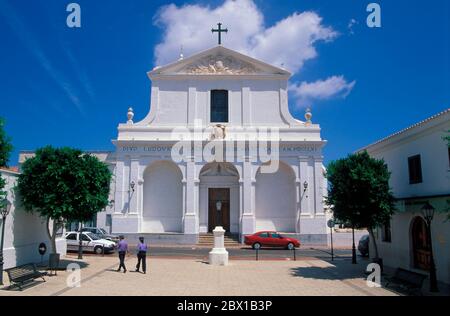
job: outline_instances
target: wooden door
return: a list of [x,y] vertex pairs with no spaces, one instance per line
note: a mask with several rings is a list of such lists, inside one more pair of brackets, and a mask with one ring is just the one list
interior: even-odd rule
[[415,217],[412,228],[412,233],[414,264],[415,268],[426,270],[430,270],[430,242],[428,234],[428,229],[426,224],[424,220],[420,217]]
[[[209,188],[208,194],[209,202],[208,232],[212,232],[216,226],[222,226],[226,232],[230,231],[230,188]],[[221,209],[219,212],[217,209],[217,202],[219,201],[222,203]]]

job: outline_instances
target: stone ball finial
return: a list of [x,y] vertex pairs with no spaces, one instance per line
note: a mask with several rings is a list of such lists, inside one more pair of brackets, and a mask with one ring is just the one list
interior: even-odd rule
[[127,117],[128,121],[127,123],[131,124],[133,123],[134,113],[133,109],[131,106],[128,110]]
[[311,124],[312,122],[311,120],[313,115],[312,114],[310,107],[308,107],[305,112],[305,116],[306,122],[307,124]]

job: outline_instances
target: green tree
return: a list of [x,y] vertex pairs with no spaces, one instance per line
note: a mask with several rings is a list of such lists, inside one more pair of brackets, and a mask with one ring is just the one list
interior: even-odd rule
[[[76,149],[68,148],[55,148],[48,146],[36,151],[35,157],[26,160],[22,166],[22,173],[19,177],[17,188],[23,205],[27,211],[39,213],[43,217],[47,219],[48,234],[51,241],[53,253],[56,253],[56,231],[67,221],[87,221],[107,206],[112,175],[107,165],[100,161],[95,157]],[[54,222],[50,230],[50,221]]]
[[[8,164],[10,154],[13,149],[11,142],[11,138],[6,134],[4,127],[4,119],[0,117],[0,167],[7,167],[7,162]],[[0,176],[0,208],[4,207],[6,202],[7,192],[3,190],[7,182]]]
[[13,147],[11,143],[11,138],[7,135],[4,127],[5,123],[4,119],[0,117],[0,167],[7,167],[8,162],[9,160],[9,156],[11,152],[13,149]]
[[383,160],[378,160],[371,157],[366,152],[350,155],[346,158],[331,162],[328,167],[327,172],[327,178],[329,182],[329,187],[327,201],[334,213],[334,217],[343,222],[347,222],[355,228],[367,228],[374,244],[375,258],[378,259],[378,251],[373,231],[375,227],[385,224],[391,217],[395,210],[394,203],[394,198],[390,190],[389,185],[390,172]]
[[447,133],[447,135],[442,138],[447,142],[448,147],[450,147],[450,130],[448,130]]

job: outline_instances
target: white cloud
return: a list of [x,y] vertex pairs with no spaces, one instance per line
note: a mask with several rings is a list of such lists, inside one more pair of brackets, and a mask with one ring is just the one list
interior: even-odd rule
[[[228,0],[218,7],[195,5],[177,6],[173,4],[162,7],[156,15],[153,21],[164,31],[162,41],[155,47],[155,64],[161,66],[176,61],[179,56],[181,45],[185,57],[217,45],[217,34],[212,35],[211,30],[219,21],[230,31],[223,35],[223,44],[227,47],[266,62],[275,66],[282,66],[291,71],[294,75],[299,73],[305,62],[317,57],[316,44],[320,42],[331,42],[339,35],[333,28],[323,24],[322,18],[317,13],[310,11],[295,13],[277,22],[272,26],[266,27],[264,23],[264,15],[252,0]],[[325,100],[337,97],[346,97],[353,89],[355,82],[347,82],[343,76],[332,76],[325,80],[320,80],[310,83],[304,82],[290,85],[290,91],[295,98],[298,107],[317,100]],[[351,30],[356,21],[352,19],[347,27]]]
[[348,82],[343,76],[333,76],[323,80],[319,80],[311,83],[305,82],[298,84],[290,85],[289,89],[292,94],[296,97],[298,106],[303,106],[316,100],[326,100],[338,97],[342,98],[346,98],[353,89],[357,81]]
[[211,30],[219,22],[229,29],[228,34],[223,35],[223,44],[227,47],[277,66],[283,66],[295,74],[302,68],[304,62],[317,56],[315,44],[320,41],[331,41],[339,34],[330,27],[322,25],[322,19],[317,13],[308,11],[300,13],[295,13],[279,21],[267,29],[264,24],[264,16],[252,0],[227,0],[220,6],[214,8],[198,5],[188,5],[179,7],[173,4],[161,8],[155,17],[155,24],[161,27],[164,31],[162,42],[155,47],[155,63],[160,66],[177,60],[182,45],[185,57],[217,45],[217,34],[212,35]]

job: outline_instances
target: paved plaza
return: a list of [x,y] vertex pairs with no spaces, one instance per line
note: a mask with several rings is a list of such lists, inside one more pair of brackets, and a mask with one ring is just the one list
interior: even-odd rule
[[[272,259],[255,261],[246,259],[236,260],[230,260],[229,266],[210,266],[204,259],[196,258],[173,258],[153,257],[149,258],[147,274],[132,272],[137,260],[134,256],[127,257],[126,265],[129,270],[126,274],[117,272],[117,259],[115,255],[102,257],[94,256],[86,256],[81,264],[81,287],[73,288],[67,286],[66,280],[70,278],[70,272],[64,271],[59,271],[57,276],[47,277],[47,282],[37,281],[32,285],[22,291],[1,289],[0,296],[27,295],[71,296],[86,295],[141,295],[158,296],[162,295],[183,296],[275,296],[283,295],[292,296],[312,295],[323,296],[341,295],[360,296],[375,296],[398,295],[392,291],[381,288],[371,288],[366,285],[364,270],[368,260],[362,260],[356,265],[352,265],[347,259],[339,258],[332,262],[312,257],[303,256],[296,261],[285,259],[278,260]],[[78,262],[74,257],[68,257],[63,260],[65,265]]]

